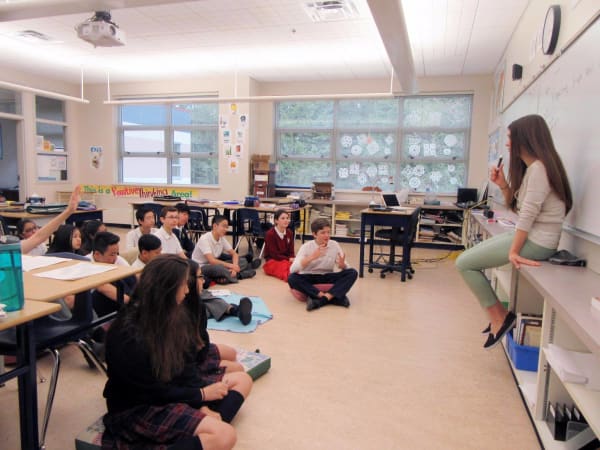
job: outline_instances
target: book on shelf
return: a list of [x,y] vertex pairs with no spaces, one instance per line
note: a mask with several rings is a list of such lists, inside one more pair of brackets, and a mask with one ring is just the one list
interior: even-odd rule
[[[529,328],[530,337],[534,342],[536,332],[535,327],[539,327],[541,332],[542,320],[542,316],[539,314],[519,313],[518,311],[515,326],[515,330],[513,333],[514,340],[517,344],[522,345],[528,345],[524,344],[525,334],[525,329]],[[539,342],[537,346],[539,347]]]

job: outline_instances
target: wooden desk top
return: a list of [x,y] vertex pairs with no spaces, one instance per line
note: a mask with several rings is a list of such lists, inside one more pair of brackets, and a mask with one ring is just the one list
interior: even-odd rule
[[369,214],[392,215],[410,215],[414,212],[415,208],[413,207],[406,207],[405,209],[397,210],[375,210],[368,208],[361,210],[361,215],[364,214]]
[[44,302],[48,302],[62,298],[67,295],[79,293],[106,283],[116,281],[139,272],[139,270],[131,267],[115,265],[116,269],[76,280],[67,281],[36,277],[33,274],[65,267],[76,264],[83,261],[75,260],[70,260],[65,262],[37,269],[23,273],[24,293],[25,299]]
[[0,318],[0,331],[8,329],[38,318],[51,314],[60,310],[60,305],[56,303],[46,303],[26,300],[24,304],[24,308],[18,311],[9,312],[7,318]]

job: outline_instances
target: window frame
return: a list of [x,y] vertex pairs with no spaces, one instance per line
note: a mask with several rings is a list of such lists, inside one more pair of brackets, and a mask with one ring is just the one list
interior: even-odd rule
[[[117,127],[119,154],[118,175],[119,182],[125,184],[142,184],[188,186],[219,186],[219,126],[218,122],[219,112],[219,102],[209,103],[217,109],[216,121],[212,125],[174,124],[173,115],[174,108],[183,104],[187,105],[194,104],[194,102],[186,102],[184,98],[176,103],[163,103],[159,102],[146,104],[123,104],[118,106],[118,122]],[[166,166],[166,183],[124,181],[124,158],[164,158]],[[174,182],[173,165],[177,165],[181,169],[181,162],[176,164],[176,160],[183,159],[190,159],[190,165],[192,160],[212,160],[217,162],[216,184],[195,184],[190,178],[190,183],[182,183]],[[213,151],[204,153],[192,152],[190,147],[190,152],[179,152],[175,150],[175,134],[179,131],[212,131],[215,137],[216,147]],[[165,125],[123,125],[123,108],[129,106],[140,106],[163,106],[166,110]],[[130,130],[137,131],[163,131],[163,152],[133,152],[125,150],[125,132]]]
[[[359,127],[339,126],[339,108],[341,100],[323,99],[324,102],[334,101],[332,127],[325,127],[305,128],[279,127],[279,109],[282,101],[274,103],[274,138],[275,158],[278,163],[285,160],[308,161],[329,161],[332,168],[329,179],[315,178],[314,181],[323,181],[336,183],[338,179],[338,166],[349,158],[342,155],[340,140],[344,135],[350,135],[385,133],[394,136],[395,140],[390,157],[381,157],[373,158],[367,156],[352,157],[352,161],[362,162],[385,163],[391,164],[394,169],[392,182],[387,190],[398,190],[406,188],[415,193],[425,193],[421,190],[417,190],[401,184],[401,172],[403,168],[411,164],[452,164],[452,160],[459,164],[464,164],[464,171],[462,183],[456,184],[467,186],[468,178],[471,132],[473,124],[473,93],[457,93],[455,94],[431,94],[415,96],[400,96],[394,98],[398,103],[398,115],[395,127],[388,125],[377,126],[371,125]],[[404,119],[406,115],[405,108],[405,100],[421,97],[448,98],[468,97],[469,101],[468,121],[467,126],[454,128],[446,126],[404,126]],[[423,157],[412,158],[404,154],[404,137],[414,133],[464,133],[463,157],[459,158],[453,157]],[[282,136],[286,133],[312,133],[310,132],[328,133],[330,137],[330,154],[327,158],[292,156],[285,156],[282,152]],[[304,189],[312,187],[298,184],[294,185],[276,185],[285,189]],[[336,188],[336,190],[352,192],[360,192],[360,188]],[[433,190],[432,192],[440,194],[452,194],[456,192]]]

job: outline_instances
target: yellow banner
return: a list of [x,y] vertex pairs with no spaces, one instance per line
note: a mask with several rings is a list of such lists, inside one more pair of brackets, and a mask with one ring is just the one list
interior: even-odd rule
[[130,185],[82,185],[82,193],[91,193],[101,195],[109,195],[118,198],[133,197],[143,199],[151,199],[156,196],[171,196],[180,197],[185,200],[186,199],[199,198],[199,189],[184,188],[162,187],[134,186]]

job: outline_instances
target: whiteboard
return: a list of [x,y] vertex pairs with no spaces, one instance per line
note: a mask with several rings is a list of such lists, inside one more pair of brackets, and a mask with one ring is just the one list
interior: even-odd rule
[[550,127],[555,145],[567,172],[574,198],[573,208],[565,220],[566,226],[600,238],[600,201],[594,199],[600,192],[600,53],[598,45],[600,41],[600,20],[596,20],[505,112],[502,121],[506,128],[512,120],[527,114],[537,113],[544,117]]

